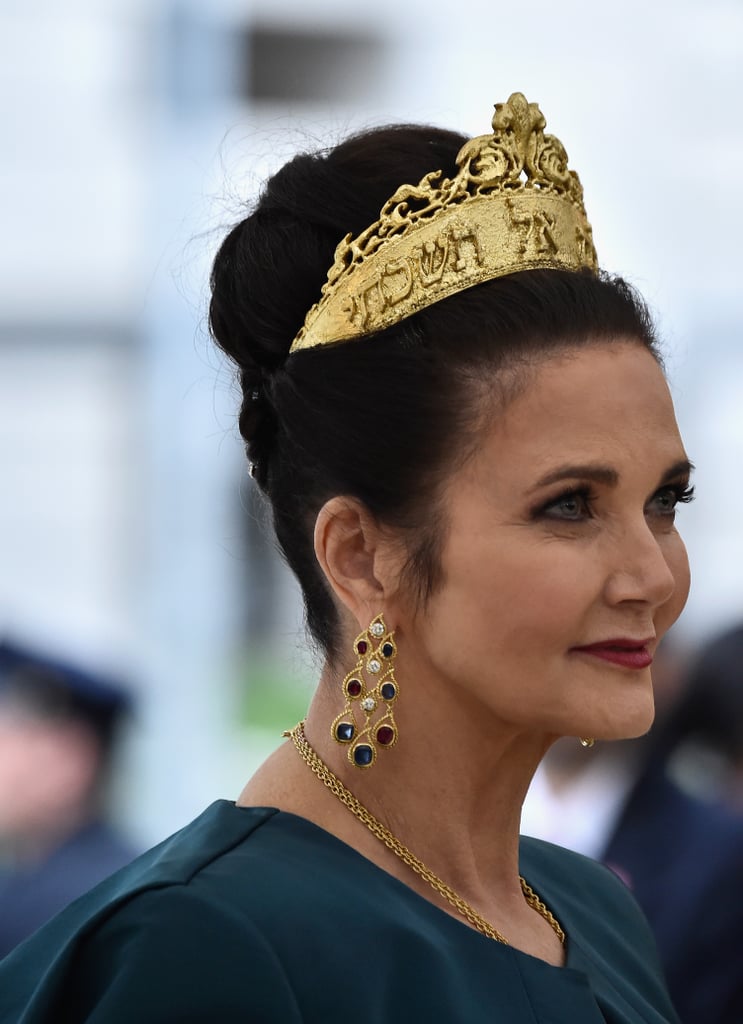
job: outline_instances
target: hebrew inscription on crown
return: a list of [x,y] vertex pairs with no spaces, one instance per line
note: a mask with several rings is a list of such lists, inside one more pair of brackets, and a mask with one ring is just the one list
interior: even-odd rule
[[468,140],[457,155],[457,174],[447,179],[441,171],[431,171],[416,184],[402,184],[382,207],[379,219],[354,238],[349,234],[340,242],[318,303],[310,310],[291,350],[344,340],[384,328],[457,291],[505,274],[541,267],[597,269],[598,265],[578,174],[568,168],[567,153],[558,138],[545,133],[546,121],[537,104],[528,102],[522,93],[513,93],[507,102],[496,104],[491,133]]

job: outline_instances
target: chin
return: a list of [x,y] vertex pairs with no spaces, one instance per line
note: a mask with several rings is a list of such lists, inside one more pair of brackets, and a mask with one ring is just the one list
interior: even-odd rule
[[633,708],[631,712],[622,715],[618,715],[614,721],[608,722],[604,721],[600,730],[597,725],[596,738],[611,740],[623,740],[639,738],[647,734],[652,726],[655,716],[654,704],[651,699],[645,706]]
[[647,735],[655,719],[655,707],[652,690],[646,691],[634,694],[632,700],[625,700],[615,703],[609,703],[602,709],[600,715],[592,716],[593,721],[589,723],[587,715],[583,720],[579,731],[573,730],[574,735],[591,736],[598,740],[607,741],[633,739]]

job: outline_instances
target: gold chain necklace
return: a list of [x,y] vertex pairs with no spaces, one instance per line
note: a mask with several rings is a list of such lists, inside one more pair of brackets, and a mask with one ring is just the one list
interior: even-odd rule
[[[312,771],[335,796],[389,849],[425,881],[479,932],[503,944],[509,945],[508,940],[409,850],[376,818],[369,812],[322,760],[309,743],[304,732],[303,720],[291,730],[284,733],[285,737],[291,738],[299,754]],[[526,902],[550,924],[563,945],[565,940],[565,933],[557,920],[527,882],[520,876],[521,888]]]

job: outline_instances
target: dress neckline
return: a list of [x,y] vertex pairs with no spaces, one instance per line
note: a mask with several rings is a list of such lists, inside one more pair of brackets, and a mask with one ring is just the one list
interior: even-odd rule
[[[285,822],[291,827],[304,830],[308,839],[321,840],[343,853],[345,857],[361,862],[363,868],[392,888],[411,905],[428,914],[437,928],[453,928],[479,944],[481,949],[495,951],[518,957],[525,957],[532,964],[539,964],[542,968],[563,973],[584,972],[584,960],[572,930],[565,920],[570,914],[563,914],[558,901],[554,900],[552,894],[545,894],[543,885],[538,881],[534,883],[528,874],[522,872],[527,882],[547,904],[560,922],[565,932],[565,956],[563,965],[552,964],[510,944],[504,945],[484,935],[462,920],[433,903],[404,882],[381,867],[354,847],[320,825],[301,815],[272,806],[256,805],[237,805],[234,801],[224,800],[236,813],[255,812],[264,815],[266,821]],[[529,843],[540,843],[537,839],[521,836],[522,847],[524,839]]]

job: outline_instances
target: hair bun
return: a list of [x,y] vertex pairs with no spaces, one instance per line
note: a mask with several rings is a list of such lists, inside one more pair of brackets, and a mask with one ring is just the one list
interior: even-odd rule
[[378,217],[379,211],[401,180],[416,180],[436,165],[448,170],[464,138],[454,133],[410,131],[405,125],[385,129],[389,160],[380,162],[376,135],[355,135],[328,153],[297,155],[268,180],[254,209],[227,234],[215,258],[211,276],[210,330],[217,344],[238,366],[243,396],[239,425],[252,463],[265,461],[278,425],[276,377],[287,361],[291,346],[311,306],[318,301],[339,241],[349,232],[357,234]]
[[[378,218],[380,209],[403,180],[419,181],[423,174],[440,167],[448,174],[455,166],[453,159],[465,138],[455,133],[398,126],[382,130],[386,141],[387,161],[379,161],[378,133],[355,135],[328,153],[301,154],[292,159],[267,181],[254,210],[230,231],[216,255],[211,277],[210,325],[215,339],[246,375],[252,366],[269,375],[285,363],[292,343],[312,305],[318,301],[339,242],[349,232],[357,235]],[[253,388],[253,380],[246,377],[246,387]]]

